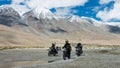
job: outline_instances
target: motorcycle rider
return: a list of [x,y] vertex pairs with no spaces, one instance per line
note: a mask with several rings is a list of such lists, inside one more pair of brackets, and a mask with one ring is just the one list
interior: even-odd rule
[[49,55],[53,54],[54,56],[58,53],[56,49],[56,43],[52,43],[52,46],[50,48]]
[[68,40],[66,42],[65,40],[65,45],[63,47],[64,51],[63,52],[63,59],[66,60],[66,56],[69,60],[71,56],[71,46]]
[[79,42],[75,48],[76,48],[76,55],[79,56],[83,53],[82,46],[81,42],[80,44]]

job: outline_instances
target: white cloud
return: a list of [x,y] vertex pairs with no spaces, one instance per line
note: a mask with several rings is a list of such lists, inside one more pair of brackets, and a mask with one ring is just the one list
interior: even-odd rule
[[12,0],[12,4],[18,4],[22,2],[24,2],[24,0]]
[[[74,10],[69,9],[71,8],[69,7],[80,5],[78,6],[82,6],[89,0],[31,0],[29,1],[24,2],[28,5],[27,6],[31,7],[29,8],[43,7],[48,8],[48,9],[52,8],[56,8],[56,10],[55,14],[61,16],[65,16],[72,15],[72,13],[78,12]],[[62,7],[64,8],[59,8]]]
[[[61,14],[63,14],[63,15],[68,12],[69,14],[70,10],[66,9],[65,7],[76,6],[78,5],[81,6],[85,4],[88,0],[12,0],[12,4],[8,5],[11,6],[15,9],[15,10],[19,12],[20,14],[21,15],[29,10],[29,8],[32,9],[36,8],[36,7],[49,8],[47,9],[54,8],[64,7],[64,8],[63,10],[61,9],[56,10]],[[24,3],[26,5],[21,5],[20,3]],[[65,13],[63,13],[60,11],[65,11]]]
[[56,10],[55,14],[59,16],[68,16],[72,15],[72,9],[71,11],[69,7],[67,8],[56,8]]
[[57,11],[53,13],[59,16],[69,16],[73,15],[73,14],[78,12],[78,10],[73,9],[75,10],[71,9],[73,7],[67,7],[63,8],[58,8],[54,9]]
[[102,4],[106,4],[112,1],[115,1],[113,0],[100,0],[100,2],[98,3]]
[[97,6],[93,8],[92,11],[94,12],[98,12],[99,11],[101,7],[99,6]]
[[109,12],[106,8],[102,11],[99,11],[96,16],[100,18],[104,21],[109,21],[113,19],[120,20],[120,0],[115,0],[115,5],[114,3],[113,9],[109,10]]
[[25,2],[27,3],[26,4],[31,8],[35,8],[39,6],[39,7],[52,8],[64,7],[75,6],[79,5],[83,5],[89,0],[29,0]]

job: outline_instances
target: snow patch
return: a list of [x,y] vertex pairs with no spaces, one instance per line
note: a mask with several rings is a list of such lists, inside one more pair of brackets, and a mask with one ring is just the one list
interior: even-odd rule
[[48,18],[49,19],[54,19],[52,18],[57,19],[57,18],[49,9],[45,8],[42,8],[38,7],[33,10],[34,16],[38,18],[39,20],[40,18],[44,19]]

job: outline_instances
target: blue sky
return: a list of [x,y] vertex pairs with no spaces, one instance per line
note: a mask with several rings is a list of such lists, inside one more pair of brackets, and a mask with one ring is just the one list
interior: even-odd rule
[[11,4],[12,1],[10,0],[0,0],[0,5],[9,4]]
[[20,13],[22,14],[30,10],[31,9],[32,9],[39,6],[42,7],[48,8],[49,9],[54,13],[57,15],[66,16],[76,15],[82,17],[82,16],[89,17],[93,18],[97,20],[111,22],[120,22],[120,12],[119,12],[120,7],[119,3],[120,5],[120,0],[51,0],[51,3],[50,0],[43,0],[45,1],[41,0],[0,0],[0,6],[4,5],[8,5],[11,6]]

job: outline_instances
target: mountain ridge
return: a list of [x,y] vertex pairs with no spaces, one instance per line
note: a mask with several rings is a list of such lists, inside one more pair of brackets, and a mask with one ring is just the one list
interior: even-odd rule
[[[102,24],[98,21],[91,18],[85,17],[72,16],[67,18],[59,18],[59,16],[54,15],[50,10],[42,8],[36,8],[38,9],[34,9],[28,12],[27,12],[20,17],[16,20],[14,20],[11,16],[10,19],[6,22],[7,21],[3,22],[6,23],[10,21],[12,22],[10,23],[12,23],[10,27],[13,26],[12,28],[14,29],[14,28],[18,30],[22,31],[29,34],[29,33],[38,36],[36,37],[45,38],[49,40],[54,39],[58,39],[55,41],[59,40],[64,41],[62,40],[68,39],[72,41],[80,41],[86,43],[88,43],[93,44],[91,43],[98,44],[104,44],[100,42],[102,42],[107,41],[108,43],[108,39],[110,39],[108,44],[115,44],[110,42],[113,41],[116,39],[116,40],[120,39],[118,32],[117,33],[111,30],[115,30],[113,28],[117,28],[116,27],[112,27],[112,28],[113,29],[109,28],[112,26],[106,24]],[[18,24],[16,24],[17,23],[21,23],[22,25],[22,26]],[[1,19],[8,20],[5,18],[0,18]],[[6,24],[2,24],[5,25],[6,27]],[[14,24],[15,22],[15,25],[14,27]],[[116,44],[118,44],[117,41]],[[105,44],[107,44],[106,42]]]

